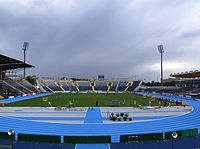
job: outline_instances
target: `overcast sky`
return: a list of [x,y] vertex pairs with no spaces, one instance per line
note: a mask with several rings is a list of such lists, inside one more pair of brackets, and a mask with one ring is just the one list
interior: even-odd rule
[[164,66],[165,78],[168,78],[170,73],[194,70],[199,69],[200,63],[200,0],[0,0],[0,53],[22,60],[23,60],[22,46],[24,41],[28,41],[30,44],[27,54],[27,62],[34,65],[34,69],[28,70],[28,74],[35,74],[40,77],[60,77],[64,76],[87,77],[91,78],[103,73],[106,78],[129,78],[147,80],[159,80],[160,76],[160,56],[157,49],[157,45],[163,44],[165,49],[164,58]]

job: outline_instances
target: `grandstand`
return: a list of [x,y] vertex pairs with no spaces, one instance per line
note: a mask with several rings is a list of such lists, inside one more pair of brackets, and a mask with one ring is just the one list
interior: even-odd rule
[[27,64],[19,60],[6,56],[1,54],[0,57],[0,79],[0,87],[1,85],[0,93],[1,97],[6,98],[16,96],[32,95],[33,94],[39,93],[41,92],[36,86],[31,84],[24,79],[23,79],[19,76],[17,76],[15,72],[15,74],[11,73],[14,71],[16,72],[19,71],[23,68],[32,68],[35,66],[28,64]]
[[176,80],[176,86],[179,87],[189,87],[196,88],[200,88],[200,71],[197,70],[193,71],[185,72],[170,74],[170,76],[175,78]]
[[104,81],[95,81],[95,89],[94,87],[95,91],[101,91],[105,92],[109,91],[108,88],[108,82]]
[[60,86],[61,87],[65,90],[63,91],[70,92],[72,87],[71,81],[65,80],[59,80],[58,83]]
[[156,86],[140,87],[140,91],[150,92],[159,93],[164,93],[176,95],[188,96],[195,97],[199,98],[200,96],[200,71],[196,70],[194,71],[185,72],[170,74],[170,78],[171,76],[175,82],[176,86],[164,86],[166,87]]
[[49,89],[47,90],[54,91],[62,91],[62,90],[59,85],[58,83],[57,85],[57,82],[53,80],[44,80],[42,81],[44,85],[45,86]]
[[189,95],[197,97],[200,95],[200,71],[197,70],[193,71],[185,72],[170,74],[170,76],[175,78],[176,80],[176,85],[177,87],[181,87],[182,89],[177,92],[180,94]]
[[110,91],[113,92],[117,92],[118,87],[119,83],[119,81],[114,81],[110,82],[111,87],[110,85]]
[[120,92],[133,92],[137,90],[141,84],[141,81],[121,81],[123,80],[117,81],[111,81],[113,82],[107,81],[82,81],[64,80],[56,80],[58,81],[52,80],[38,80],[38,86],[42,87],[41,88],[41,90],[43,90],[46,92],[103,92],[107,93]]
[[92,82],[88,81],[78,81],[76,82],[77,84],[78,89],[79,87],[79,91],[85,92],[90,91],[91,91],[91,88],[90,83]]

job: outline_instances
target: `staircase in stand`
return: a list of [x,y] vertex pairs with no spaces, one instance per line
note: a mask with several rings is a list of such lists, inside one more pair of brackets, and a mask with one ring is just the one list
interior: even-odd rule
[[66,91],[64,89],[60,84],[61,83],[55,82],[54,83],[55,85],[59,87],[62,91]]

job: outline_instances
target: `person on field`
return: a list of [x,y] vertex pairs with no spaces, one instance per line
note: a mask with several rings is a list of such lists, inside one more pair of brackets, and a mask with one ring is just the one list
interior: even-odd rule
[[70,99],[69,104],[69,108],[71,108],[73,104]]
[[99,103],[98,99],[97,101],[96,99],[96,107],[98,107]]

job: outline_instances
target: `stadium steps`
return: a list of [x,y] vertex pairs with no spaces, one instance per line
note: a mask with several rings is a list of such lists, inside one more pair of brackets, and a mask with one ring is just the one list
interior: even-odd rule
[[65,92],[66,91],[60,84],[59,88],[60,86],[61,90]]
[[137,83],[135,88],[134,91],[138,91],[141,85],[142,85],[142,81],[138,81],[138,83]]
[[75,87],[78,92],[80,92],[80,90],[77,83],[76,82],[72,82],[72,86]]
[[126,92],[129,88],[129,86],[130,88],[133,84],[132,80],[130,83],[129,81],[126,85],[126,87],[124,91]]
[[109,92],[111,88],[112,83],[111,85],[110,82],[107,82],[107,92]]
[[119,143],[120,141],[120,135],[112,135],[111,138],[111,142],[114,143]]
[[126,81],[119,81],[119,85],[117,90],[121,92],[124,92],[127,86],[128,82]]
[[16,88],[10,84],[5,81],[2,82],[4,83],[8,86],[20,93],[22,94],[26,94],[24,92]]
[[126,87],[124,91],[125,93],[127,91],[130,86],[129,85],[129,81],[126,85]]
[[49,91],[54,92],[50,87],[43,82],[40,83],[49,90]]
[[92,82],[90,83],[91,89],[94,93],[95,89],[95,82]]
[[113,91],[111,92],[116,91],[114,92],[118,91],[116,90],[118,82],[114,81],[115,82],[110,82],[112,83],[110,87],[110,91]]
[[39,80],[36,80],[37,86],[39,86],[39,87],[41,91],[42,92],[46,92],[46,91],[43,87],[43,86]]
[[80,90],[78,86],[77,85],[75,86],[78,92],[80,92]]
[[76,144],[75,149],[110,149],[110,145],[108,144]]
[[21,83],[17,82],[16,81],[17,84],[26,90],[30,93],[34,93],[34,92],[23,85]]
[[71,91],[71,89],[70,85],[66,83],[67,84],[62,83],[62,88],[66,91]]
[[118,91],[118,87],[119,87],[120,82],[119,80],[116,86],[115,91]]
[[95,86],[92,86],[92,90],[94,93],[95,87]]
[[62,86],[58,86],[60,87],[62,91],[66,91]]
[[65,91],[63,87],[56,82],[54,82],[55,85],[59,87],[62,91]]
[[108,93],[110,90],[111,86],[108,86],[107,91]]
[[127,91],[130,86],[127,86],[124,91],[125,93]]

